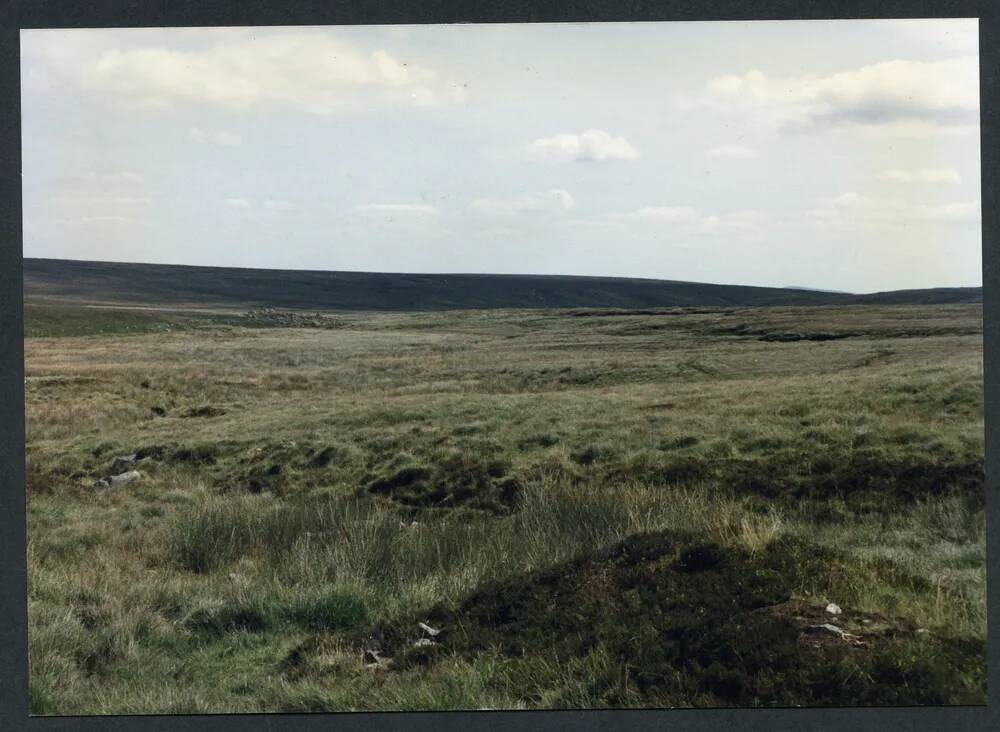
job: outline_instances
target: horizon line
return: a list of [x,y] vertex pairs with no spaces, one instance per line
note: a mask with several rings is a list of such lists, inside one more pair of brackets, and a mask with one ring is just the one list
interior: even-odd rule
[[287,272],[386,275],[410,275],[444,277],[451,276],[482,277],[526,277],[551,278],[604,279],[685,284],[819,292],[857,296],[921,290],[958,289],[982,289],[984,285],[938,285],[926,287],[911,287],[861,292],[806,285],[764,285],[672,279],[661,277],[642,277],[623,275],[593,275],[540,273],[450,272],[385,271],[369,270],[325,269],[285,267],[260,267],[233,265],[189,264],[183,263],[89,259],[78,259],[63,257],[22,256],[22,261],[34,260],[38,261],[73,262],[99,264],[179,267],[207,269],[228,269],[267,272]]

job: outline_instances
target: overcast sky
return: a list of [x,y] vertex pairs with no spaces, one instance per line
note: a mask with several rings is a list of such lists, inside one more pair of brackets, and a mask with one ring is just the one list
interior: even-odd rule
[[302,269],[609,275],[863,291],[981,284],[978,57],[976,20],[929,20],[194,29],[22,31],[24,256]]

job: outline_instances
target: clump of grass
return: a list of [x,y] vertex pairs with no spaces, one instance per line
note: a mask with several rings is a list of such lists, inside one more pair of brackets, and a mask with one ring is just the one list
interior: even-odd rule
[[212,465],[216,463],[218,454],[218,449],[215,445],[209,444],[200,444],[192,446],[177,448],[170,456],[171,460],[179,462],[207,465]]
[[509,462],[472,453],[456,451],[441,456],[430,465],[408,464],[401,467],[389,467],[389,474],[372,480],[365,489],[368,493],[386,497],[399,504],[414,509],[466,507],[498,514],[509,512],[514,505],[521,489],[520,481],[509,473]]
[[260,632],[267,628],[270,620],[266,608],[257,603],[247,601],[221,602],[203,605],[195,608],[182,619],[182,627],[194,632],[220,635],[233,632]]
[[341,516],[331,510],[334,504],[309,505],[304,502],[277,502],[265,496],[229,496],[208,498],[196,505],[181,508],[167,526],[165,544],[167,557],[178,566],[194,573],[207,573],[252,552],[270,552],[282,554],[288,551],[305,532],[335,529],[339,525]]
[[608,444],[597,444],[585,447],[572,453],[572,458],[581,465],[588,466],[595,463],[607,461],[617,457],[620,453],[620,449]]
[[524,450],[529,450],[535,448],[546,448],[551,447],[559,443],[559,437],[551,433],[535,433],[524,438],[518,443],[518,447]]
[[660,444],[661,449],[668,450],[681,450],[696,446],[700,441],[699,437],[692,435],[683,435],[671,439],[662,441]]
[[29,714],[33,716],[41,716],[58,714],[60,710],[57,700],[47,683],[37,678],[33,678],[29,683]]
[[369,618],[369,611],[363,599],[352,593],[343,591],[333,591],[322,593],[312,593],[296,599],[284,609],[283,614],[288,620],[305,629],[316,631],[338,631],[358,627]]

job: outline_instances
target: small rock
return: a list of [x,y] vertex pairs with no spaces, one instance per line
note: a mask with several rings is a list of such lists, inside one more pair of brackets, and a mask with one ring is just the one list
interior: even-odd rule
[[915,632],[918,634],[924,634],[929,633],[928,629],[922,628],[918,628]]
[[864,618],[862,621],[863,624],[868,625],[872,624],[873,621],[869,618]]
[[120,472],[129,467],[137,461],[138,457],[136,453],[119,456],[114,459],[111,469],[115,472]]
[[810,625],[808,628],[809,631],[826,633],[840,637],[844,637],[845,633],[842,629],[837,626],[827,623],[817,625]]
[[422,637],[413,642],[413,647],[420,647],[434,645],[436,644],[435,641],[430,638]]
[[836,604],[831,602],[825,608],[827,613],[835,615],[838,615],[842,613],[842,609]]
[[131,470],[108,478],[102,479],[109,482],[110,486],[117,486],[126,484],[135,480],[141,477],[141,473],[136,470]]
[[435,629],[428,625],[423,622],[418,622],[418,627],[428,635],[432,638],[437,637],[442,631],[439,629]]
[[167,412],[165,408],[161,406],[154,406],[150,408],[153,415],[161,417],[165,416]]
[[101,478],[94,482],[92,485],[93,488],[103,489],[104,488],[109,488],[111,484],[106,478]]

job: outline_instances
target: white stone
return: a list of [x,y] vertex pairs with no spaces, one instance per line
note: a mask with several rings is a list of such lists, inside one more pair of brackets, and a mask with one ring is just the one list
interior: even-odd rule
[[123,485],[128,483],[141,477],[141,473],[135,469],[115,476],[111,476],[109,480],[110,485],[113,486]]
[[418,626],[432,638],[437,636],[441,633],[441,629],[435,629],[426,624],[422,622],[418,622]]

